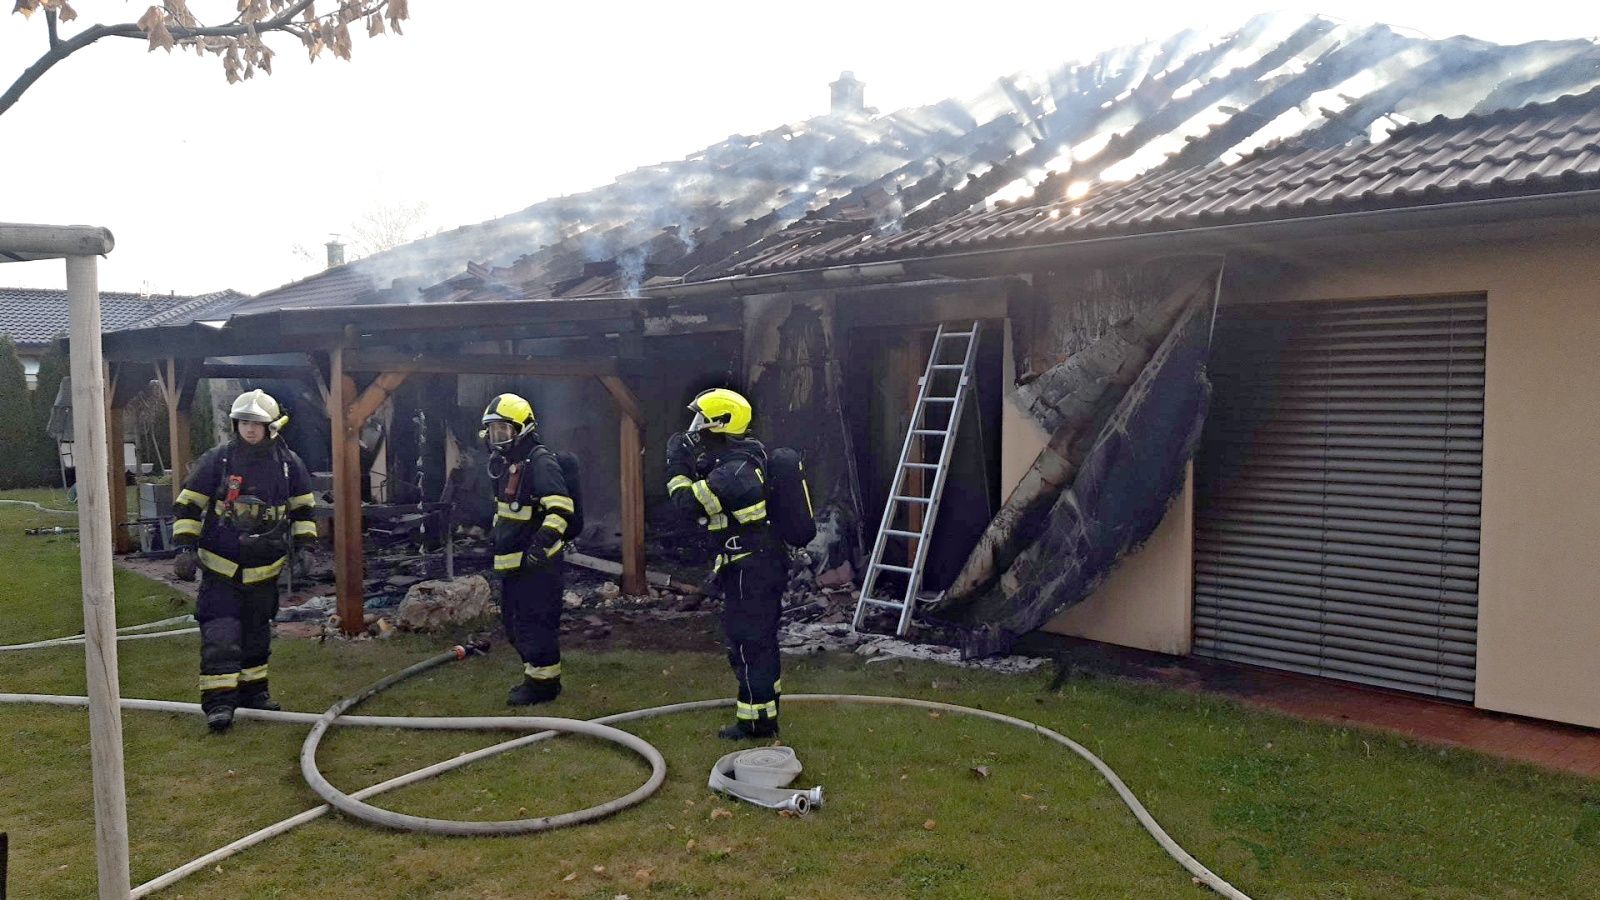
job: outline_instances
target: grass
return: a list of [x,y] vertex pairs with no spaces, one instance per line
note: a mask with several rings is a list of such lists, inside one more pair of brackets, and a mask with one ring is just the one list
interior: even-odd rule
[[[726,712],[687,713],[627,725],[659,748],[670,765],[666,786],[643,804],[597,824],[517,838],[452,838],[391,832],[331,815],[225,861],[156,895],[168,897],[513,898],[774,898],[1207,897],[1161,850],[1091,768],[1062,747],[1000,724],[923,710],[793,703],[784,705],[784,728],[807,768],[799,782],[825,786],[827,807],[799,820],[723,800],[704,787],[709,765],[729,747],[709,737]],[[1210,868],[1255,898],[1574,898],[1600,896],[1600,784],[1373,733],[1309,723],[1244,708],[1222,699],[1109,680],[1073,680],[1051,691],[1049,674],[1009,677],[933,666],[826,655],[785,662],[790,693],[873,693],[934,699],[1028,718],[1075,738],[1113,766],[1174,838]],[[216,847],[319,803],[297,772],[304,728],[244,722],[223,738],[208,736],[196,717],[129,712],[124,721],[133,878],[142,883]],[[11,832],[11,888],[18,897],[77,898],[95,895],[88,719],[81,710],[0,705],[0,829]],[[643,782],[648,769],[626,749],[574,737],[537,745],[378,798],[391,809],[438,817],[493,819],[552,814],[606,802]],[[20,529],[61,517],[0,505],[1,645],[79,631],[75,544],[63,537],[24,538]],[[567,656],[567,691],[548,713],[582,718],[727,693],[732,680],[716,655],[613,652]],[[274,688],[289,708],[314,711],[448,645],[449,637],[406,636],[356,644],[280,641],[274,652]],[[319,758],[329,779],[349,791],[505,737],[344,728],[325,739]],[[490,656],[447,665],[379,696],[362,713],[497,715],[517,664],[500,645]],[[192,700],[199,644],[189,636],[121,644],[121,687],[126,696]],[[0,654],[0,692],[82,693],[81,647]],[[154,581],[118,579],[119,624],[171,616],[173,594]]]

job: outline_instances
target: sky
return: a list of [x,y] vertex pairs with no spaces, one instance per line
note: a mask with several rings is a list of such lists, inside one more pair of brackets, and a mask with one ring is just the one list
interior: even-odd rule
[[[314,274],[322,267],[323,244],[380,206],[426,204],[425,228],[449,229],[521,210],[543,199],[593,189],[637,168],[680,158],[735,134],[752,134],[828,112],[828,84],[848,69],[866,85],[866,103],[882,112],[975,95],[997,77],[1171,34],[1185,27],[1233,29],[1259,11],[1312,12],[1356,24],[1380,23],[1431,39],[1463,34],[1504,44],[1600,36],[1600,4],[1567,0],[1523,9],[1511,4],[1349,0],[1294,4],[1228,1],[1101,3],[984,0],[972,3],[859,0],[554,3],[547,0],[412,0],[404,36],[356,37],[352,63],[324,56],[311,64],[293,38],[279,37],[273,75],[229,86],[217,58],[147,50],[137,41],[107,38],[56,65],[0,119],[0,145],[8,169],[0,183],[0,221],[106,226],[117,244],[100,266],[101,290],[194,294],[230,288],[252,294]],[[9,83],[45,49],[44,21],[12,14],[0,19],[0,87]],[[0,285],[61,288],[64,266],[54,261],[0,265]],[[73,0],[82,23],[136,20],[145,4],[134,0]],[[234,0],[187,0],[204,22],[232,16]]]

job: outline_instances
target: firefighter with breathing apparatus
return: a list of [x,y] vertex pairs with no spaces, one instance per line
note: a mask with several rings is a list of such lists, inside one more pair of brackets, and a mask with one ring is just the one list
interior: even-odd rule
[[733,390],[719,388],[701,392],[688,407],[695,415],[687,431],[672,435],[667,444],[668,493],[675,508],[698,520],[715,545],[711,588],[724,598],[722,621],[726,637],[728,659],[738,683],[735,723],[719,731],[719,737],[735,740],[776,737],[781,689],[778,631],[782,595],[787,579],[787,552],[768,526],[765,477],[767,455],[762,443],[748,434],[753,412],[750,402]]
[[555,700],[562,690],[559,634],[565,565],[561,553],[571,537],[576,508],[556,454],[539,439],[536,417],[527,399],[506,392],[491,399],[483,415],[481,435],[489,452],[489,472],[494,482],[496,511],[493,522],[494,570],[502,576],[502,616],[508,638],[523,660],[523,679],[510,690],[507,702],[509,706],[526,706]]
[[234,437],[200,457],[174,503],[175,576],[188,582],[201,573],[196,611],[201,633],[201,704],[210,730],[221,733],[231,726],[236,708],[280,709],[269,693],[268,666],[273,621],[279,606],[278,579],[286,563],[298,575],[304,575],[308,560],[307,551],[317,538],[311,482],[304,462],[282,440],[279,433],[288,420],[273,397],[258,389],[240,393],[230,409]]

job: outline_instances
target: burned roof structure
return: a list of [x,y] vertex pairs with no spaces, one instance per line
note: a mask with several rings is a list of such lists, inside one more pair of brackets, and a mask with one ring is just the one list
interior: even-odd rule
[[519,212],[414,241],[265,293],[237,307],[238,312],[307,306],[636,294],[651,287],[814,266],[830,260],[909,251],[895,238],[962,215],[1116,190],[1110,186],[1146,174],[1179,178],[1269,149],[1272,155],[1328,151],[1380,139],[1403,124],[1547,101],[1600,84],[1600,46],[1579,40],[1504,46],[1464,37],[1435,40],[1402,34],[1382,25],[1356,26],[1303,15],[1267,14],[1228,32],[1185,30],[1161,40],[1107,50],[1091,59],[1004,77],[972,97],[878,115],[847,102],[822,115],[752,135],[735,135],[682,159],[642,167],[592,191],[541,201]]

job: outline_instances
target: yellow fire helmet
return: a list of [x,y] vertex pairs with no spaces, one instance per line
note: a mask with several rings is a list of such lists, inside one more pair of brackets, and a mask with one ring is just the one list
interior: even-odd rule
[[[488,403],[481,421],[485,428],[480,434],[487,444],[496,449],[509,446],[536,429],[537,421],[531,406],[524,398],[515,394],[505,393],[496,396]],[[495,422],[505,422],[511,424],[514,430],[509,440],[497,443],[490,442],[487,425]]]
[[265,424],[270,435],[275,437],[290,418],[282,413],[280,406],[274,398],[261,389],[255,389],[240,394],[233,403],[230,412],[230,418],[235,421],[247,421]]
[[696,414],[690,428],[691,432],[704,430],[734,436],[744,435],[751,422],[753,411],[750,402],[738,392],[724,388],[716,388],[701,392],[687,408]]

